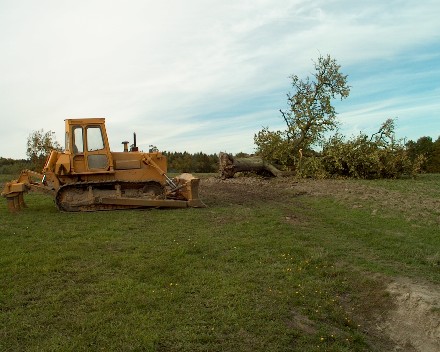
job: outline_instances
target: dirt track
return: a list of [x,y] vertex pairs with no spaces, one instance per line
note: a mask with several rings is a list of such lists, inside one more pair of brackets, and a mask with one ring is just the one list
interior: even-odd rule
[[210,203],[222,205],[229,203],[234,204],[252,204],[263,201],[279,203],[296,195],[323,196],[330,196],[350,204],[354,207],[361,207],[363,202],[372,202],[378,207],[382,207],[398,211],[404,215],[408,221],[418,219],[436,223],[440,227],[440,198],[434,196],[430,197],[425,194],[412,193],[403,195],[397,191],[387,190],[383,188],[365,185],[360,183],[346,180],[299,180],[292,178],[269,178],[245,177],[222,180],[218,178],[213,177],[202,180],[202,199],[209,199]]
[[[435,196],[428,196],[415,193],[402,195],[402,193],[368,185],[362,183],[343,180],[298,180],[291,178],[283,178],[267,179],[252,177],[246,177],[223,180],[215,177],[201,180],[201,198],[209,200],[209,206],[225,206],[229,204],[237,204],[251,206],[262,202],[281,203],[296,196],[331,196],[353,207],[363,207],[366,202],[373,206],[372,212],[374,215],[378,208],[385,208],[401,213],[409,222],[414,219],[427,221],[440,228],[440,199]],[[371,334],[382,335],[393,342],[395,351],[409,351],[432,352],[440,351],[440,287],[424,282],[415,282],[405,278],[396,278],[384,286],[392,298],[394,305],[381,319],[370,324]]]

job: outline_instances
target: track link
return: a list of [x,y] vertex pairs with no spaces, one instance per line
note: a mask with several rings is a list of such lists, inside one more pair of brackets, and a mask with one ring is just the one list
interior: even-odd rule
[[68,184],[61,186],[56,194],[55,201],[59,210],[68,212],[89,211],[111,210],[140,208],[141,206],[137,205],[117,204],[101,204],[101,198],[115,198],[152,199],[165,199],[165,187],[158,182],[153,180],[133,182],[133,181],[116,181],[96,182],[80,182]]

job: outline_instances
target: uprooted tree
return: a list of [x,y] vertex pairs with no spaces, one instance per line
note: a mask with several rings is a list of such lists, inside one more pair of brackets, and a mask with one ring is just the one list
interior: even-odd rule
[[[330,178],[328,177],[344,177],[369,179],[380,178],[398,178],[404,175],[414,176],[420,172],[428,157],[423,153],[413,155],[402,139],[395,138],[395,119],[387,119],[376,132],[369,136],[363,133],[349,138],[337,133],[324,141],[322,151],[306,156],[300,160],[295,171],[296,177]],[[233,177],[235,172],[252,171],[259,173],[263,172],[278,176],[288,175],[258,157],[237,158],[220,154],[220,170],[224,178]]]
[[282,131],[271,131],[266,126],[254,136],[254,141],[257,147],[257,156],[250,158],[234,158],[230,155],[223,155],[220,159],[220,171],[223,177],[232,177],[235,172],[243,171],[266,172],[275,176],[286,175],[285,170],[295,171],[300,164],[304,153],[313,153],[311,146],[323,139],[325,132],[332,130],[337,127],[336,112],[331,103],[331,99],[338,98],[343,99],[349,96],[350,88],[347,84],[347,76],[340,73],[340,66],[328,54],[326,57],[320,56],[317,62],[314,62],[315,72],[311,80],[308,76],[304,81],[295,75],[291,75],[293,92],[287,94],[288,109],[280,112],[286,124],[286,129]]
[[220,174],[223,179],[230,178],[234,177],[235,174],[241,172],[250,172],[262,175],[277,176],[286,176],[290,173],[281,170],[269,163],[264,161],[261,157],[257,156],[235,157],[229,153],[219,152],[219,168]]
[[295,75],[291,76],[293,92],[287,94],[288,109],[280,112],[286,124],[286,129],[282,131],[271,131],[266,127],[254,136],[254,141],[257,147],[257,153],[267,162],[279,165],[286,169],[295,170],[298,166],[303,154],[309,151],[314,144],[323,140],[325,132],[333,130],[337,127],[336,112],[331,102],[335,98],[345,99],[349,96],[350,88],[347,83],[347,76],[342,74],[336,60],[327,55],[326,57],[320,56],[314,64],[315,71],[312,78],[301,79]]
[[331,103],[332,99],[339,97],[343,99],[348,97],[350,88],[347,84],[347,77],[340,72],[340,66],[328,55],[324,57],[320,56],[314,64],[316,71],[313,75],[313,80],[308,77],[304,80],[295,75],[291,76],[293,93],[287,93],[288,109],[280,112],[286,124],[286,129],[282,131],[271,131],[266,127],[254,136],[254,141],[257,146],[257,155],[250,158],[235,158],[228,154],[220,154],[220,172],[223,178],[233,177],[236,172],[244,172],[249,171],[259,173],[266,173],[275,176],[287,175],[289,170],[293,171],[298,168],[304,152],[313,153],[310,147],[322,139],[325,132],[334,129],[337,125],[336,112]]
[[[286,130],[271,131],[266,126],[253,137],[257,148],[257,157],[244,159],[228,158],[225,163],[220,162],[220,170],[223,177],[231,177],[234,171],[267,171],[276,176],[284,174],[279,170],[290,170],[300,177],[318,177],[395,178],[405,175],[414,175],[419,172],[426,159],[424,155],[409,155],[408,150],[403,141],[396,138],[394,133],[395,119],[387,119],[380,127],[377,133],[370,136],[362,133],[356,137],[347,138],[338,133],[328,138],[324,136],[337,128],[336,112],[331,100],[338,98],[343,99],[349,97],[350,87],[347,83],[347,76],[342,74],[336,61],[328,55],[324,57],[320,56],[314,64],[315,71],[312,76],[302,80],[297,75],[291,76],[293,92],[287,94],[288,109],[279,111],[286,125]],[[313,149],[319,145],[324,146],[320,152]]]

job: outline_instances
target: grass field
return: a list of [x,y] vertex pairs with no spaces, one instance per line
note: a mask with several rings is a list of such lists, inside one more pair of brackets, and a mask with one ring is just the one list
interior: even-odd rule
[[315,181],[277,180],[251,181],[202,179],[201,191],[208,208],[203,209],[122,211],[86,213],[60,213],[48,196],[33,194],[25,196],[29,207],[18,214],[8,214],[5,202],[0,203],[0,351],[79,351],[84,350],[135,351],[388,351],[395,347],[395,341],[373,327],[393,306],[392,297],[386,290],[387,283],[397,278],[406,278],[438,287],[440,280],[440,175],[425,175],[416,180],[372,181]]

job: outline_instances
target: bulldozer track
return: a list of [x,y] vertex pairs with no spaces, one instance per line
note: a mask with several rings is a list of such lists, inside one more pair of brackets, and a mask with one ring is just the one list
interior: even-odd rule
[[68,212],[89,211],[128,209],[139,208],[143,206],[134,204],[104,204],[101,199],[117,199],[123,197],[133,199],[165,199],[165,187],[155,180],[137,181],[116,181],[98,182],[79,182],[66,184],[60,187],[55,196],[55,203],[59,210]]

